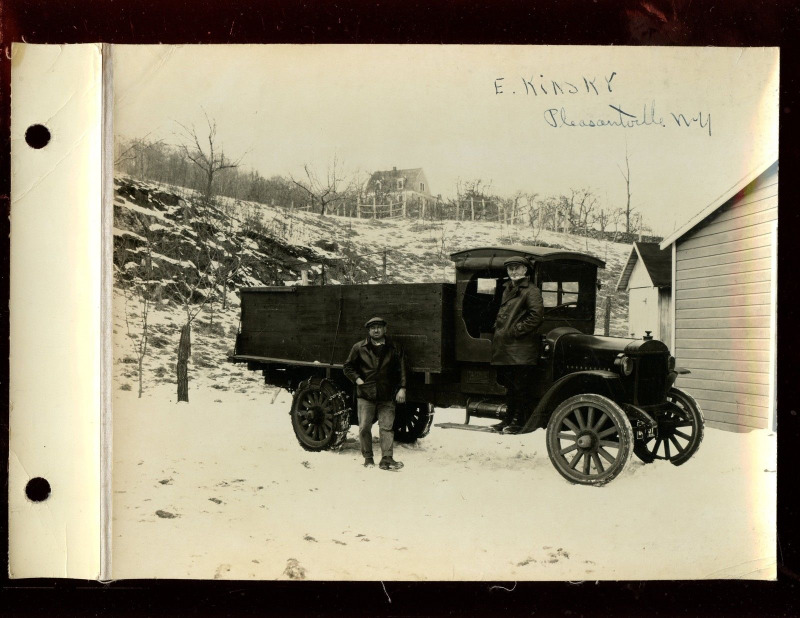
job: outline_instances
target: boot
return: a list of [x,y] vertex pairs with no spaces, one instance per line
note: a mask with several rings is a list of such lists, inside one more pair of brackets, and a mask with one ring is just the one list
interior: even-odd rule
[[401,462],[396,461],[391,457],[383,457],[378,467],[383,470],[389,470],[394,471],[398,470],[402,468],[404,464]]
[[364,467],[374,467],[375,463],[373,457],[366,457],[364,461]]
[[522,426],[515,421],[504,428],[502,432],[504,434],[511,434],[511,435],[519,433],[522,428]]

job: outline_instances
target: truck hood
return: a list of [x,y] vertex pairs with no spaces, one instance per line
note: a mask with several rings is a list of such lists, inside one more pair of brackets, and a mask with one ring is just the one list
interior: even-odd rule
[[545,340],[556,364],[567,366],[571,369],[602,369],[613,370],[615,357],[622,353],[629,356],[640,356],[654,354],[669,354],[669,348],[661,341],[611,337],[584,334],[571,327],[561,327],[551,331],[546,335]]

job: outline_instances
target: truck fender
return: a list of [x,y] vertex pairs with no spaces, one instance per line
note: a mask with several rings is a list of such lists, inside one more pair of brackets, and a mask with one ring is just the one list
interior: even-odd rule
[[624,400],[624,391],[620,378],[616,373],[605,370],[588,370],[568,374],[556,381],[540,400],[533,413],[520,433],[525,433],[535,430],[538,426],[539,419],[546,419],[555,408],[563,401],[572,395],[591,393],[605,396],[614,401]]

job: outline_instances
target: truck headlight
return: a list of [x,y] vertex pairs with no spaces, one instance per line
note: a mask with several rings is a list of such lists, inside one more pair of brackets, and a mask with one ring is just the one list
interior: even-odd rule
[[634,362],[633,358],[623,355],[619,355],[615,361],[615,365],[617,366],[619,372],[624,376],[629,376],[632,374],[634,366]]

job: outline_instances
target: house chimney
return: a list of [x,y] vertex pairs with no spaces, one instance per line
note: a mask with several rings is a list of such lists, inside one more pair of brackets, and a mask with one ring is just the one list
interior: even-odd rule
[[395,167],[393,167],[393,171],[396,172],[397,170],[397,168]]

